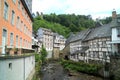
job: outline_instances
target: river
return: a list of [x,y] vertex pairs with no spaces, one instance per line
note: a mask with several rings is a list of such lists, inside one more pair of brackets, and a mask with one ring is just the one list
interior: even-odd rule
[[42,67],[41,71],[43,75],[41,78],[41,80],[104,80],[102,78],[90,75],[81,73],[76,73],[74,72],[70,73],[64,70],[64,69],[61,64],[60,64],[57,62],[51,62],[43,66]]

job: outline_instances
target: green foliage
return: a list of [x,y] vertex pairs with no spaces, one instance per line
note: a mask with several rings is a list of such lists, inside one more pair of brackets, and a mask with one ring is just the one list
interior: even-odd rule
[[43,64],[46,60],[47,54],[48,54],[46,50],[42,44],[41,54],[40,58]]
[[87,16],[83,15],[68,14],[63,14],[57,15],[54,13],[55,14],[45,15],[43,17],[44,19],[50,22],[54,23],[58,23],[69,28],[71,30],[69,31],[76,32],[77,32],[85,28],[85,29],[88,28],[96,26],[94,25],[95,23],[92,19]]
[[40,54],[35,53],[35,63],[36,61],[35,68],[36,74],[33,79],[34,80],[38,80],[39,77],[41,73],[41,65],[42,63],[40,59]]
[[41,61],[40,60],[40,54],[35,53],[35,62]]
[[91,74],[97,74],[99,69],[103,68],[102,67],[101,65],[90,64],[82,62],[76,62],[72,61],[62,60],[61,63],[65,69],[69,70],[73,70],[74,71],[86,73]]
[[[42,20],[41,16],[39,16],[35,18],[34,19],[33,25],[33,29],[35,32],[41,27],[50,29],[54,32],[56,32],[66,37],[66,38],[68,37],[70,32],[74,32],[72,33],[78,32],[82,30],[86,30],[84,29],[95,27],[96,22],[93,20],[88,16],[83,15],[67,14],[63,14],[57,15],[54,13],[53,13],[49,15],[45,14],[47,15],[43,15],[43,19]],[[103,24],[107,24],[107,23],[111,22],[112,18],[111,17],[107,17],[104,19],[100,19],[100,20]]]
[[103,24],[107,24],[111,22],[112,21],[112,17],[107,17],[103,19],[100,19],[100,20]]
[[34,78],[32,79],[34,80],[38,80],[41,74],[41,69],[42,63],[44,63],[46,59],[47,55],[47,51],[46,50],[43,46],[42,44],[41,54],[39,54],[35,53],[35,62],[36,62],[35,66],[36,74]]
[[50,22],[42,19],[41,18],[39,15],[38,17],[34,18],[33,27],[33,31],[36,32],[37,32],[37,30],[41,27],[45,28],[50,29],[54,32],[60,33],[59,34],[64,36],[67,37],[69,36],[70,30],[70,29],[66,27],[61,25],[62,24]]
[[120,80],[120,69],[116,69],[115,74],[114,72],[115,76],[114,74],[114,80]]

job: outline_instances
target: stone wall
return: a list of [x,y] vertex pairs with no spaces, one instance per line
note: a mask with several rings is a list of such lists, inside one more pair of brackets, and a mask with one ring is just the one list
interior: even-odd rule
[[117,57],[111,57],[110,70],[111,75],[114,80],[120,80],[120,57],[115,58]]
[[60,53],[62,56],[61,57],[65,58],[65,56],[68,56],[69,58],[70,50],[70,44],[69,44],[66,46],[65,47]]
[[53,49],[53,58],[55,59],[59,59],[60,52],[59,47],[58,49],[57,47]]

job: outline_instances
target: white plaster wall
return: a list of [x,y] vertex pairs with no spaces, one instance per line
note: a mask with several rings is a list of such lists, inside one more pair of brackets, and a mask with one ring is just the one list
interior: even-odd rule
[[[32,70],[34,69],[35,65],[35,60],[34,56],[29,56],[31,57],[22,58],[12,59],[8,59],[0,60],[0,80],[24,80],[24,78],[25,77],[26,80]],[[9,64],[11,63],[12,64],[11,68],[9,68]],[[24,64],[24,60],[25,62],[25,67]],[[24,76],[24,72],[25,72],[25,76]]]
[[47,53],[47,58],[52,58],[52,53],[53,55],[52,51],[47,51],[48,55]]
[[[70,52],[71,54],[75,52],[76,51],[81,49],[81,41],[78,41],[70,43]],[[79,49],[78,50],[78,48],[79,48]]]
[[112,28],[112,41],[120,40],[120,37],[117,37],[118,33],[117,29],[116,28]]
[[[112,41],[120,41],[120,37],[117,37],[118,33],[117,28],[112,28]],[[117,45],[112,44],[112,51],[113,53],[118,51],[118,49]]]
[[72,45],[74,44],[70,43],[70,53],[72,53],[72,50],[73,46]]
[[[21,59],[17,60],[17,59],[12,60],[14,59],[11,60],[9,59],[7,60],[0,60],[0,80],[23,80],[23,60]],[[10,70],[9,66],[9,63],[12,63],[12,67]],[[17,64],[16,65],[16,63],[17,63]]]
[[79,60],[84,60],[86,58],[84,57],[79,55],[78,59],[79,57]]
[[30,56],[30,57],[25,58],[25,79],[27,79],[27,78],[33,69],[34,69],[35,65],[35,57],[34,56]]
[[66,45],[60,45],[60,50],[63,50],[65,46]]

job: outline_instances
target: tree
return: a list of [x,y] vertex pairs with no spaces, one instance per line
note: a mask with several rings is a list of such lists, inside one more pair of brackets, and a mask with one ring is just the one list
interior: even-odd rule
[[47,55],[48,54],[46,50],[42,44],[41,54],[40,58],[43,64],[45,62]]
[[103,19],[100,19],[100,20],[103,24],[107,24],[111,22],[112,21],[112,17],[107,17]]
[[68,30],[69,28],[71,32],[77,32],[81,30],[79,29],[85,29],[89,28],[94,27],[94,25],[95,21],[91,19],[90,18],[90,17],[83,15],[68,14],[62,14],[58,15],[54,14],[49,14],[51,15],[44,15],[44,20],[49,21],[47,22],[58,23],[68,28]]
[[68,34],[70,33],[70,29],[58,23],[48,21],[44,19],[42,19],[38,16],[39,17],[34,18],[33,27],[34,32],[38,32],[36,31],[41,27],[49,29],[53,30],[52,31],[64,36],[64,37],[68,37],[69,35]]

